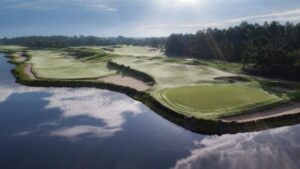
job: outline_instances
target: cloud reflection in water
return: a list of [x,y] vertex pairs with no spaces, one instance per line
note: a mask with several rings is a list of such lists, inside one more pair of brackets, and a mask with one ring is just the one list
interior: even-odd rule
[[[21,131],[18,133],[12,135],[17,136],[25,136],[34,133],[31,131],[38,131],[45,126],[52,127],[52,130],[48,131],[50,136],[58,136],[68,138],[76,138],[80,136],[85,136],[104,137],[111,136],[117,132],[122,130],[122,126],[126,121],[125,113],[130,113],[130,115],[135,116],[145,111],[145,106],[142,104],[130,98],[125,95],[109,91],[91,88],[79,88],[75,89],[65,88],[39,88],[20,86],[22,85],[4,85],[0,86],[0,103],[5,101],[13,94],[22,94],[34,92],[43,92],[50,95],[42,98],[48,102],[44,109],[48,110],[53,109],[58,109],[62,112],[61,117],[58,117],[57,121],[48,122],[45,124],[40,124],[36,126],[36,128],[29,131]],[[89,124],[73,123],[67,126],[64,124],[64,120],[74,118],[77,117],[86,117],[101,121],[104,125],[99,125],[95,124],[91,125]],[[57,125],[49,125],[47,124],[58,123]]]
[[236,169],[256,169],[260,168],[269,169],[297,169],[300,165],[299,156],[300,158],[300,125],[292,127],[287,127],[254,133],[243,133],[239,134],[208,137],[197,143],[199,148],[192,150],[190,156],[180,160],[175,165],[174,169],[196,169],[200,168],[211,169],[225,168]]
[[102,90],[85,88],[83,89],[52,89],[52,93],[51,97],[45,98],[50,103],[45,107],[48,109],[55,108],[59,108],[63,112],[62,116],[65,118],[71,118],[77,116],[86,116],[101,120],[106,124],[100,127],[99,126],[81,125],[73,126],[66,128],[61,128],[50,133],[53,135],[67,137],[74,137],[79,136],[85,134],[91,134],[95,136],[100,137],[109,136],[117,132],[122,130],[122,126],[125,122],[124,112],[129,112],[134,116],[139,114],[143,112],[142,104],[129,98],[125,95]]

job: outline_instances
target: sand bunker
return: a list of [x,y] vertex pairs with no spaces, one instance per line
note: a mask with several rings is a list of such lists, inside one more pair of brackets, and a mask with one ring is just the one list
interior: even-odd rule
[[239,123],[246,122],[255,121],[270,118],[277,117],[285,115],[297,114],[300,113],[300,103],[296,102],[291,102],[289,103],[274,107],[270,109],[265,110],[258,112],[246,114],[235,116],[223,118],[221,118],[222,121],[229,122],[241,122]]
[[24,71],[25,71],[26,75],[32,80],[35,80],[37,78],[35,76],[32,72],[32,65],[31,64],[27,64]]
[[98,79],[107,83],[110,83],[122,86],[124,86],[128,87],[133,88],[139,91],[143,91],[148,90],[151,86],[142,81],[136,79],[128,76],[116,75],[107,77],[103,78]]

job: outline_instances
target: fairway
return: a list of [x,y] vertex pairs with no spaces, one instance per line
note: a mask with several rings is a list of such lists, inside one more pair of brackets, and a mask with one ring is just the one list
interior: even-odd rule
[[269,104],[277,102],[281,100],[279,97],[270,94],[260,89],[253,86],[239,85],[200,85],[202,86],[185,87],[165,89],[160,90],[156,92],[155,97],[168,107],[185,115],[189,116],[193,116],[198,118],[209,119],[216,119],[223,116],[239,113],[242,111]]
[[182,86],[188,86],[200,83],[207,82],[216,82],[215,78],[219,77],[234,76],[234,74],[229,73],[212,68],[207,66],[197,65],[191,65],[180,63],[178,61],[165,58],[158,58],[136,57],[127,57],[119,57],[112,60],[112,61],[121,65],[129,66],[132,68],[146,73],[153,77],[156,80],[158,88],[177,87]]
[[62,51],[50,50],[30,50],[29,53],[32,57],[28,63],[33,64],[33,71],[39,78],[60,79],[77,79],[96,78],[115,74],[117,72],[107,68],[107,60],[110,59],[109,55],[101,57],[96,56],[92,56],[80,58],[75,58],[67,53]]
[[121,46],[114,48],[113,47],[113,52],[111,52],[111,53],[119,55],[130,56],[137,56],[154,57],[165,57],[164,53],[162,52],[157,48],[145,47],[137,46],[133,46],[121,45]]
[[119,45],[115,46],[90,46],[72,47],[75,48],[82,48],[91,49],[97,51],[105,51],[106,53],[119,55],[122,56],[135,56],[154,57],[166,57],[166,56],[159,48],[155,48],[144,46],[138,46],[122,45]]

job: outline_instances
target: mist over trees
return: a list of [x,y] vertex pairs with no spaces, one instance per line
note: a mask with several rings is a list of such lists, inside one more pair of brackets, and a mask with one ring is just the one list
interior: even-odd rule
[[142,46],[161,47],[163,46],[166,40],[166,38],[129,38],[121,36],[108,38],[91,36],[28,36],[30,37],[26,37],[6,38],[0,39],[0,44],[5,45],[20,45],[29,47],[44,48],[42,47],[51,48],[59,48],[73,46],[104,45],[102,46],[111,45],[122,45],[120,44],[129,45],[138,45]]
[[165,46],[166,53],[171,56],[186,57],[192,57],[202,59],[209,59],[243,63],[243,68],[245,71],[253,74],[271,77],[276,77],[294,80],[300,80],[300,24],[287,23],[283,25],[278,22],[264,23],[263,25],[255,24],[250,24],[246,22],[242,22],[239,26],[231,27],[227,29],[213,29],[209,28],[205,30],[201,30],[194,34],[172,34],[167,40]]

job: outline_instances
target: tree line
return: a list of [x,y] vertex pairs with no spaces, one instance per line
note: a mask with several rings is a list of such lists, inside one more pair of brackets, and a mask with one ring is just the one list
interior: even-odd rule
[[5,45],[20,45],[29,47],[42,48],[60,48],[72,46],[80,46],[97,45],[101,45],[105,46],[110,45],[118,45],[122,44],[127,45],[138,45],[142,46],[161,47],[163,46],[167,38],[129,38],[121,36],[115,37],[107,37],[109,38],[90,36],[29,36],[27,37],[4,38],[0,39],[0,44]]
[[220,60],[232,62],[238,62],[243,64],[243,70],[249,73],[271,77],[282,78],[293,80],[300,80],[300,24],[294,24],[287,22],[285,25],[275,21],[270,23],[265,22],[264,24],[250,24],[246,22],[242,22],[240,25],[226,29],[213,29],[209,28],[205,30],[201,30],[194,34],[173,34],[166,40],[165,49],[166,53],[171,56],[186,57],[191,57],[203,59],[207,59]]

